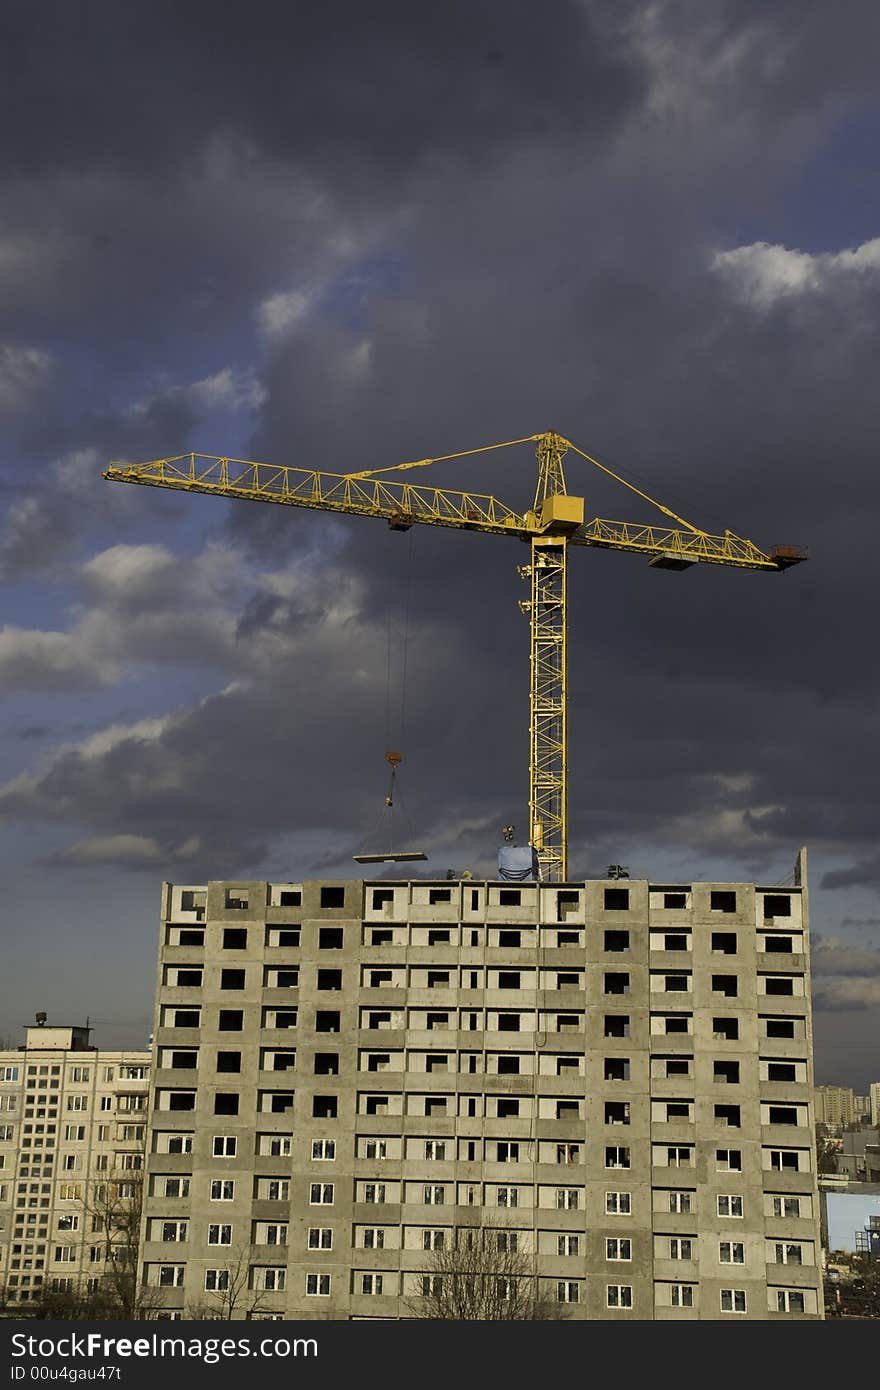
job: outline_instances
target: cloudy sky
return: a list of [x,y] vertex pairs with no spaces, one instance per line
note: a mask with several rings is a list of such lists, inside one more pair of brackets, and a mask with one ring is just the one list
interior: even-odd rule
[[[381,839],[386,747],[403,746],[399,834],[430,854],[429,871],[491,873],[501,825],[527,822],[527,631],[516,541],[425,528],[393,534],[382,523],[108,484],[103,466],[199,450],[344,473],[557,429],[704,529],[809,547],[810,563],[783,576],[700,566],[684,574],[657,572],[637,557],[580,549],[571,561],[571,876],[592,877],[619,861],[637,878],[786,881],[800,844],[810,850],[818,1079],[864,1085],[880,1074],[880,852],[877,840],[877,550],[880,294],[877,67],[880,11],[871,0],[553,0],[448,0],[434,7],[390,2],[42,4],[8,0],[0,24],[0,414],[2,418],[0,836],[5,902],[1,1032],[14,1035],[39,1007],[61,1022],[90,1016],[103,1046],[142,1044],[149,1031],[160,881],[355,875],[352,853]],[[535,466],[529,447],[438,466],[436,484],[490,491],[518,510],[530,502]],[[593,515],[650,523],[658,515],[573,456],[566,477]]]

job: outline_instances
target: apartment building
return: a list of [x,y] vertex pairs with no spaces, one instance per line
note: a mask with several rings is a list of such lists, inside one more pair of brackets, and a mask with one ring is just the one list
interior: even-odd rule
[[868,1119],[870,1112],[870,1097],[855,1094],[851,1088],[833,1085],[823,1085],[815,1088],[814,1103],[817,1123],[837,1127],[859,1123]]
[[804,852],[791,887],[608,880],[553,885],[466,881],[219,882],[163,886],[154,1066],[142,1251],[144,1282],[161,1293],[164,1317],[216,1311],[227,1317],[358,1319],[409,1318],[438,1275],[438,1255],[481,1225],[496,1233],[501,1248],[521,1252],[562,1314],[573,1319],[789,1319],[822,1317]]
[[0,1051],[0,1290],[8,1306],[31,1304],[44,1289],[93,1291],[108,1271],[108,1258],[119,1234],[107,1228],[107,1215],[131,1202],[139,1209],[144,1157],[149,1061],[149,1051],[103,1051],[89,1045],[89,1028],[41,1025],[27,1028],[24,1048]]

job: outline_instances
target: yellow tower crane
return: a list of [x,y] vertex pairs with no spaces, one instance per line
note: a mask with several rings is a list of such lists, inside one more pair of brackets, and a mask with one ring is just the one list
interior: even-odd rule
[[[393,530],[408,530],[415,522],[530,541],[531,562],[518,570],[530,583],[530,598],[519,605],[530,617],[530,682],[529,833],[544,881],[563,882],[567,879],[567,560],[570,545],[594,546],[645,555],[654,567],[681,571],[699,562],[757,570],[782,571],[806,559],[803,550],[781,546],[765,551],[728,530],[720,537],[697,528],[553,431],[521,439],[360,472],[338,474],[193,453],[139,464],[111,464],[102,475],[109,480],[356,515],[384,518]],[[538,475],[533,505],[522,513],[491,496],[432,488],[376,476],[528,443],[536,444]],[[597,518],[584,522],[584,499],[567,492],[562,462],[569,449],[661,511],[678,527],[641,525]]]

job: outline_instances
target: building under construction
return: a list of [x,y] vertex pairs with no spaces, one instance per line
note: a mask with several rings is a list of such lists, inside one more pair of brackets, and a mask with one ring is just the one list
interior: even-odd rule
[[143,1280],[160,1291],[166,1315],[397,1320],[415,1317],[450,1271],[448,1257],[479,1227],[505,1252],[515,1251],[544,1298],[569,1319],[815,1319],[823,1315],[812,1099],[813,1079],[805,855],[801,852],[791,887],[725,883],[434,881],[217,882],[163,887],[151,1117],[142,1251]]

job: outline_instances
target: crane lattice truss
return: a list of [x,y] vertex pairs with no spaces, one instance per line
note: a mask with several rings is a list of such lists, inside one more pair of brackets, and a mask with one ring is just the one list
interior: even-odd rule
[[[406,530],[418,523],[513,537],[531,543],[531,562],[519,570],[530,582],[530,599],[520,604],[530,617],[530,840],[537,852],[543,880],[563,883],[567,877],[567,563],[569,546],[591,546],[642,554],[659,568],[682,570],[700,562],[754,570],[781,571],[806,559],[805,553],[789,546],[766,551],[729,531],[712,536],[681,518],[554,431],[522,439],[361,472],[339,474],[191,453],[140,464],[113,463],[102,475],[110,480],[339,513],[384,518],[394,530]],[[428,487],[376,477],[379,473],[404,471],[524,443],[537,445],[538,475],[533,506],[522,513],[489,495]],[[651,526],[597,518],[584,522],[584,499],[567,492],[562,461],[571,450],[655,507],[678,526]]]

